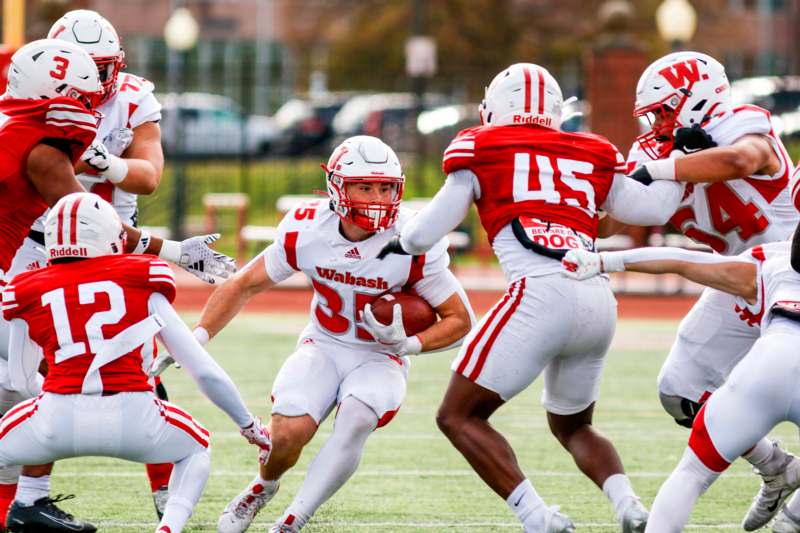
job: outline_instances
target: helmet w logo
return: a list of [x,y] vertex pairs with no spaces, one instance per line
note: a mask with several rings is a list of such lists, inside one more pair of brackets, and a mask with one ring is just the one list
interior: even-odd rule
[[668,66],[658,72],[673,88],[678,89],[684,87],[689,87],[702,79],[704,80],[708,79],[708,75],[704,74],[701,76],[697,62],[697,59],[693,58]]

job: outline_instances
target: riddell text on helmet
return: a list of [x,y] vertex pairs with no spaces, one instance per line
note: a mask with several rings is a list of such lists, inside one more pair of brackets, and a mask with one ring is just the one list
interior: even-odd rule
[[539,116],[523,115],[513,115],[513,124],[535,124],[549,127],[552,123],[552,119],[548,117]]
[[52,249],[50,251],[50,256],[51,258],[71,256],[80,257],[88,257],[88,250],[84,247],[80,248]]

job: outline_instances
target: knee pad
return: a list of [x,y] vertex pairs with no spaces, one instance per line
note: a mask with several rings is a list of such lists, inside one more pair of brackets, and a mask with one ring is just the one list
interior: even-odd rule
[[697,413],[703,404],[681,397],[659,393],[659,398],[664,409],[668,414],[674,418],[677,424],[687,428],[691,428]]

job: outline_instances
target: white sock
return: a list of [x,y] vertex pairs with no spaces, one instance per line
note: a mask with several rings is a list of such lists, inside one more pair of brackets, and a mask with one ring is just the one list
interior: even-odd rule
[[541,529],[543,525],[543,512],[545,508],[545,504],[529,480],[525,479],[515,488],[505,501],[523,525],[526,531],[531,530],[535,531]]
[[377,426],[378,418],[372,409],[354,397],[348,396],[340,405],[332,433],[309,467],[304,481],[297,495],[281,518],[284,522],[291,517],[292,523],[299,528],[305,524],[319,507],[337,491],[355,472],[360,462],[366,441]]
[[37,477],[32,477],[20,475],[17,486],[17,490],[15,498],[16,502],[23,506],[32,506],[36,501],[49,495],[50,487],[50,476],[48,475]]
[[[249,488],[251,492],[259,493],[263,491],[272,496],[276,493],[279,487],[279,480],[267,480],[261,477],[258,473],[255,478],[249,483]],[[261,487],[257,489],[256,487]]]
[[629,498],[637,498],[629,479],[626,474],[620,473],[609,476],[605,481],[602,488],[603,492],[610,501],[614,507],[617,518],[621,521],[621,507],[624,501]]
[[713,471],[704,465],[691,449],[687,447],[681,460],[675,469],[659,490],[649,514],[648,524],[646,529],[646,533],[674,533],[681,532],[688,521],[691,512],[697,500],[718,477],[721,473]]
[[169,497],[166,504],[164,514],[157,531],[167,531],[174,533],[180,532],[192,514],[193,509],[200,498],[208,478],[210,470],[210,454],[208,450],[203,450],[174,463],[174,467],[169,483]]
[[768,475],[773,475],[779,472],[785,463],[787,455],[779,446],[766,438],[762,438],[752,449],[743,456],[749,463],[758,469],[760,473]]

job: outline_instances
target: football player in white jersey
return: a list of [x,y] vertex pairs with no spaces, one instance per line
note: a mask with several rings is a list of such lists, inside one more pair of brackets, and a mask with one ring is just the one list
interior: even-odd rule
[[[416,256],[394,256],[385,262],[375,258],[378,252],[414,214],[400,206],[405,178],[395,152],[376,137],[358,136],[347,139],[333,153],[325,167],[329,200],[306,203],[289,212],[280,224],[277,240],[210,296],[194,334],[203,342],[214,336],[234,317],[249,298],[301,271],[310,279],[315,292],[312,303],[311,320],[299,338],[297,347],[276,376],[272,391],[273,404],[270,430],[275,445],[271,458],[245,490],[228,504],[219,520],[218,531],[224,533],[246,531],[258,511],[276,494],[281,476],[296,463],[304,446],[314,437],[320,423],[337,407],[333,432],[316,456],[296,497],[274,525],[272,531],[299,532],[316,510],[346,482],[358,466],[368,435],[391,420],[404,400],[410,355],[446,349],[458,345],[469,330],[474,319],[464,291],[448,268],[447,239],[442,239],[429,252]],[[411,288],[435,309],[441,320],[417,335],[407,336],[399,313],[390,325],[382,325],[373,317],[370,303],[383,293]]]
[[[135,227],[137,222],[136,194],[151,194],[159,184],[164,162],[158,122],[161,117],[161,106],[154,96],[151,82],[120,70],[124,67],[124,53],[115,29],[105,18],[91,10],[75,10],[67,13],[53,25],[48,34],[49,38],[62,40],[78,45],[90,55],[97,65],[103,90],[102,96],[92,103],[100,118],[94,143],[86,150],[76,168],[77,178],[84,188],[97,194],[111,203],[125,224]],[[46,212],[34,224],[5,275],[7,279],[22,272],[39,268],[46,264],[43,228]],[[19,494],[29,504],[47,491],[52,464],[22,468],[22,489]],[[172,465],[146,465],[157,513],[161,516],[167,497],[167,487]],[[15,493],[19,472],[18,466],[0,470],[0,513],[4,513]],[[0,391],[0,413],[20,399],[4,387]],[[0,319],[0,358],[7,360],[6,348],[7,325]],[[144,231],[137,250],[141,252],[147,247],[149,237]],[[161,256],[177,262],[182,252],[172,253]],[[166,394],[160,382],[157,388],[162,399],[166,399]],[[206,273],[192,272],[208,281],[213,281]],[[29,484],[38,487],[32,493],[24,487]]]
[[[664,197],[672,212],[670,222],[685,235],[723,255],[733,255],[760,244],[788,239],[799,218],[792,196],[792,164],[783,145],[775,133],[768,112],[756,106],[733,107],[728,81],[723,66],[711,57],[695,52],[676,52],[657,60],[646,69],[638,82],[634,115],[650,120],[651,130],[638,139],[639,146],[629,157],[631,176],[646,184],[658,179],[677,183],[685,190],[681,200]],[[689,427],[703,402],[720,386],[731,371],[750,349],[760,334],[758,325],[741,319],[734,311],[734,296],[708,287],[680,325],[676,339],[658,377],[659,396],[664,408],[679,424]],[[771,518],[788,492],[776,481],[789,462],[798,460],[764,438],[744,456],[763,477],[764,483],[743,523],[745,530],[758,529]]]
[[[634,271],[657,274],[670,272],[729,294],[735,299],[737,312],[760,324],[760,336],[724,382],[699,410],[694,420],[688,446],[679,464],[661,488],[652,507],[646,532],[682,532],[696,501],[727,467],[764,437],[777,423],[788,420],[800,425],[800,395],[798,387],[800,359],[796,348],[800,335],[800,226],[792,243],[785,241],[759,245],[737,256],[724,256],[674,248],[647,248],[616,252],[595,253],[579,250],[568,252],[563,261],[566,275],[579,279],[587,279],[604,272]],[[792,460],[780,475],[783,495],[773,501],[780,502],[800,485],[800,464]],[[800,526],[784,513],[779,519],[780,531],[795,531]]]

